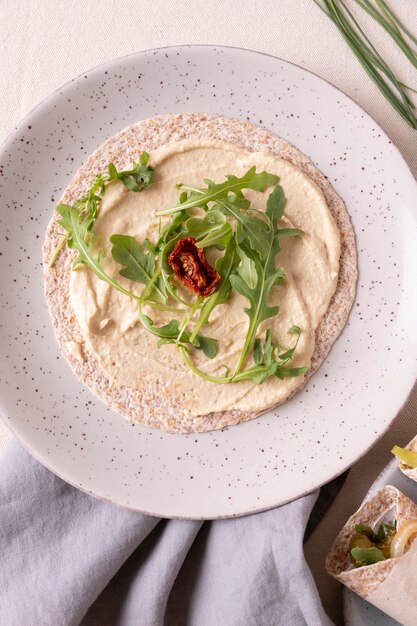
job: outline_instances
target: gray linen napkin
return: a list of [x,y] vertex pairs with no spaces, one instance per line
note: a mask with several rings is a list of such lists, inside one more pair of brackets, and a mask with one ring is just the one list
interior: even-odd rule
[[331,625],[322,608],[314,583],[303,556],[302,541],[307,520],[317,496],[312,494],[270,511],[237,519],[206,522],[179,520],[162,520],[114,506],[91,497],[65,483],[31,457],[17,442],[13,441],[0,459],[0,624],[6,626],[182,626],[272,626]]

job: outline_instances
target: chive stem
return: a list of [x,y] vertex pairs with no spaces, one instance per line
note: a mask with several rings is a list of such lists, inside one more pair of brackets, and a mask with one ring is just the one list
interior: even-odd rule
[[[416,92],[413,88],[407,86],[399,80],[364,31],[360,24],[346,4],[345,0],[313,0],[333,22],[365,71],[391,105],[412,128],[417,129],[417,118],[414,112],[415,106],[405,90]],[[368,0],[355,0],[356,4],[384,29],[412,65],[417,69],[417,50],[412,48],[406,37],[415,45],[417,45],[417,39],[405,26],[390,8],[384,0],[375,0],[375,4]]]

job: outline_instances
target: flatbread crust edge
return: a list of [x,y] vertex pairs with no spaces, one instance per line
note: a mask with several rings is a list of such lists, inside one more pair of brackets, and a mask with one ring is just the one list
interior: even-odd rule
[[[127,167],[143,150],[150,151],[163,145],[190,138],[222,140],[253,152],[261,151],[271,153],[291,163],[309,176],[322,190],[341,235],[341,248],[340,267],[337,287],[329,307],[316,332],[316,345],[308,375],[300,379],[299,390],[324,360],[333,344],[345,325],[354,300],[357,278],[356,249],[353,229],[345,205],[322,174],[303,153],[271,132],[248,122],[212,114],[182,113],[143,120],[121,131],[110,138],[92,154],[77,172],[59,202],[72,204],[87,191],[96,173],[105,170],[110,161],[120,168]],[[211,413],[205,416],[189,417],[176,406],[167,388],[163,384],[145,387],[139,391],[115,385],[100,368],[96,359],[85,350],[81,332],[70,302],[69,283],[74,252],[65,247],[52,268],[48,270],[48,263],[59,237],[60,227],[55,223],[58,217],[55,212],[47,228],[43,249],[44,271],[44,289],[56,337],[62,352],[78,379],[110,407],[128,420],[173,433],[203,432],[221,428],[254,418],[261,414],[234,410]],[[77,358],[68,348],[72,341],[80,342],[83,360]]]
[[354,525],[361,524],[372,526],[387,512],[394,507],[396,511],[395,516],[399,527],[405,520],[417,519],[417,505],[395,487],[390,485],[381,488],[371,498],[364,502],[355,514],[351,516],[335,540],[329,554],[326,559],[326,571],[353,591],[366,598],[386,579],[401,557],[388,559],[371,565],[347,570],[350,561],[348,549],[351,537],[354,533]]

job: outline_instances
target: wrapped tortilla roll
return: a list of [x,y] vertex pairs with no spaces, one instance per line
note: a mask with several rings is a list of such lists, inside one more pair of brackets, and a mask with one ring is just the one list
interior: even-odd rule
[[[417,481],[417,435],[410,442],[405,449],[395,446],[392,451],[397,457],[400,461],[399,468],[405,475],[414,480]],[[411,451],[411,454],[408,453]]]
[[[417,505],[393,486],[385,486],[361,506],[359,510],[351,517],[337,537],[326,560],[326,568],[329,573],[349,588],[405,626],[417,626],[417,539]],[[387,548],[383,547],[384,555],[388,549],[388,557],[368,565],[355,566],[351,560],[352,536],[357,537],[358,524],[376,532],[380,530],[381,522],[383,527],[396,523],[396,528],[391,530],[390,543]],[[390,552],[395,555],[404,553],[402,556],[390,556]]]

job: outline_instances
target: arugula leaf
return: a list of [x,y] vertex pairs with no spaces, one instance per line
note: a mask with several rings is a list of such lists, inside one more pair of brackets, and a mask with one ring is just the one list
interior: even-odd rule
[[80,264],[88,265],[94,272],[98,278],[106,282],[125,295],[131,297],[135,297],[132,293],[125,289],[120,285],[105,272],[103,268],[104,253],[103,249],[99,249],[95,256],[93,251],[95,238],[91,228],[91,224],[94,218],[90,217],[83,218],[75,207],[69,205],[59,204],[56,209],[62,219],[57,222],[68,232],[67,244],[69,248],[77,251],[78,255],[73,263],[73,268]]
[[197,238],[197,240],[205,236],[212,231],[222,226],[226,223],[226,217],[221,211],[214,209],[204,215],[204,218],[194,217],[188,218],[185,223],[185,227],[191,237]]
[[351,549],[351,554],[355,562],[355,567],[360,567],[376,563],[385,560],[383,553],[377,547],[363,548],[357,547]]
[[254,289],[256,287],[258,279],[257,270],[253,255],[247,255],[243,247],[238,246],[237,250],[240,260],[240,265],[238,271],[239,275],[248,286],[250,289]]
[[276,348],[272,341],[271,329],[267,329],[265,335],[265,341],[263,347],[263,360],[266,365],[271,365],[274,359],[274,355]]
[[365,535],[373,542],[376,543],[375,536],[375,534],[372,528],[368,526],[362,524],[358,524],[354,526],[355,533],[359,533]]
[[286,198],[283,190],[281,186],[278,184],[270,194],[267,201],[266,209],[266,213],[273,221],[275,227],[277,228],[277,223],[281,218],[283,214],[286,202]]
[[133,236],[119,234],[115,234],[110,237],[110,242],[113,244],[111,253],[115,261],[125,266],[119,273],[130,280],[144,284],[147,284],[152,278],[155,267],[155,260],[151,253],[145,254],[139,242]]
[[218,246],[225,247],[233,233],[232,229],[225,216],[221,211],[214,209],[207,212],[203,219],[195,217],[189,218],[185,223],[185,227],[190,236],[198,240],[197,247],[202,248],[213,246]]
[[161,338],[157,345],[160,346],[168,343],[177,344],[181,347],[188,349],[187,344],[191,344],[198,349],[201,349],[208,358],[213,358],[217,352],[217,340],[215,339],[199,335],[191,342],[187,330],[180,330],[178,319],[173,319],[165,325],[159,327],[154,324],[153,320],[139,309],[139,317],[141,322],[146,329],[154,335]]
[[153,177],[154,171],[152,167],[148,165],[149,161],[149,155],[145,152],[140,153],[139,162],[133,162],[133,166],[130,170],[118,171],[113,163],[108,164],[108,181],[121,180],[124,186],[134,192],[139,192],[146,188],[151,182]]
[[305,234],[302,230],[295,228],[284,228],[282,229],[278,229],[277,234],[277,235],[279,239],[284,238],[296,236],[301,236]]
[[226,247],[227,243],[233,234],[232,229],[229,223],[225,222],[222,226],[214,230],[213,230],[197,243],[197,248],[215,247],[222,248]]
[[297,377],[304,375],[309,369],[305,367],[293,368],[287,368],[281,367],[278,361],[274,361],[269,365],[263,365],[263,364],[252,366],[236,374],[231,377],[231,382],[236,382],[242,380],[251,380],[257,384],[261,384],[268,378],[275,375],[277,378],[282,379]]
[[283,364],[287,363],[288,361],[292,359],[298,345],[301,333],[301,329],[295,325],[288,330],[288,334],[293,334],[297,336],[296,342],[293,347],[280,354],[279,358]]
[[[217,184],[208,179],[204,179],[207,188],[197,188],[182,184],[176,185],[179,189],[191,191],[186,201],[180,204],[181,208],[188,210],[192,208],[206,208],[210,202],[217,202],[219,198],[223,199],[227,199],[230,194],[237,194],[244,189],[251,189],[257,191],[263,191],[269,187],[278,183],[279,177],[264,171],[259,173],[256,172],[256,166],[253,166],[240,178],[233,175],[228,175],[223,183]],[[158,216],[170,214],[178,210],[179,206],[155,212]]]
[[269,307],[268,301],[271,290],[273,286],[281,283],[285,276],[283,269],[275,267],[275,258],[280,249],[280,240],[278,222],[282,216],[286,200],[282,188],[278,185],[270,194],[267,201],[266,214],[270,220],[271,226],[268,232],[268,242],[263,251],[262,258],[244,241],[238,245],[239,257],[248,256],[247,266],[251,260],[256,272],[256,282],[250,279],[244,263],[237,269],[237,273],[230,277],[232,286],[249,301],[250,306],[244,309],[249,318],[249,328],[235,374],[240,372],[249,352],[252,348],[257,330],[261,322],[278,314],[279,307],[275,306]]
[[256,366],[257,365],[261,365],[263,361],[263,353],[262,346],[260,338],[256,338],[254,343],[253,352],[253,358]]
[[283,379],[297,377],[301,376],[308,372],[308,367],[286,368],[279,366],[274,373],[278,378]]
[[155,257],[151,252],[145,253],[140,243],[134,237],[127,235],[115,234],[110,237],[110,242],[113,243],[111,252],[113,259],[118,263],[124,266],[119,273],[123,276],[132,281],[138,282],[147,286],[146,291],[146,297],[163,303],[167,300],[163,284],[160,283],[155,275]]
[[375,535],[375,542],[379,544],[380,543],[384,543],[384,540],[395,532],[396,530],[395,526],[382,522],[379,526],[377,533]]
[[244,242],[238,247],[239,251],[239,256],[246,255],[249,259],[247,265],[251,260],[256,272],[256,283],[248,282],[249,274],[242,267],[238,267],[237,272],[230,277],[231,286],[249,301],[250,306],[244,309],[249,318],[249,326],[239,362],[235,373],[238,373],[243,365],[249,352],[252,348],[257,330],[261,322],[278,314],[279,306],[268,306],[268,299],[273,286],[282,282],[285,276],[284,272],[282,268],[275,268],[275,264],[271,265],[270,259],[274,257],[279,248],[277,239],[271,238],[267,252],[267,257],[264,265],[258,255]]
[[[94,221],[92,217],[84,217],[78,212],[76,208],[70,205],[61,204],[56,207],[56,210],[61,217],[58,223],[61,226],[68,232],[68,247],[78,251],[78,255],[73,263],[73,269],[79,264],[89,264],[95,238],[93,233],[89,232]],[[104,254],[101,252],[98,258]]]
[[193,346],[198,348],[202,350],[205,355],[210,359],[215,357],[217,353],[217,348],[218,340],[211,338],[198,334],[195,338],[192,343]]
[[239,244],[247,237],[253,250],[257,251],[263,261],[265,260],[267,252],[269,240],[270,224],[265,213],[261,216],[257,216],[246,211],[242,211],[235,202],[227,200],[220,200],[219,198],[218,203],[222,210],[235,220],[237,224],[237,230],[236,237]]
[[255,365],[242,371],[234,376],[233,381],[247,379],[252,380],[257,384],[262,384],[265,380],[271,376],[275,376],[281,379],[299,376],[304,374],[309,370],[306,368],[285,368],[284,366],[292,356],[297,346],[299,337],[301,330],[294,326],[287,332],[290,334],[295,334],[295,328],[299,331],[296,343],[292,348],[284,353],[285,358],[290,354],[292,355],[287,358],[282,359],[280,355],[277,359],[275,356],[278,348],[273,342],[270,328],[265,332],[265,340],[263,344],[259,337],[255,339],[253,351],[253,357]]
[[258,338],[254,342],[253,358],[256,365],[262,364],[267,366],[271,365],[274,359],[273,357],[276,346],[273,344],[272,339],[271,330],[267,328],[265,335],[265,341],[263,346],[261,340],[262,339]]
[[93,185],[82,198],[75,202],[74,207],[78,210],[80,214],[91,219],[90,227],[91,229],[97,216],[103,193],[105,188],[104,183],[104,178],[102,174],[97,174]]

